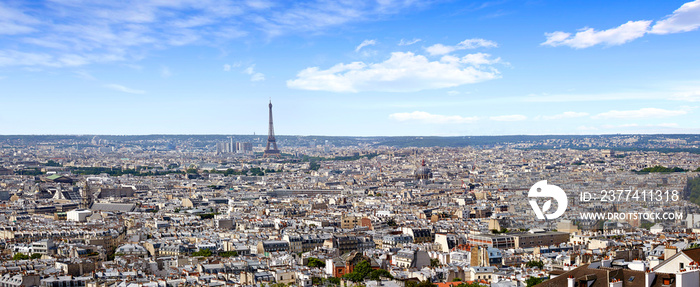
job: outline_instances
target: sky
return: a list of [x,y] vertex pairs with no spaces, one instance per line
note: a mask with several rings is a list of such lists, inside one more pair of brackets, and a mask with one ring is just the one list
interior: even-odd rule
[[345,1],[273,1],[165,0],[89,1],[79,0],[0,1],[0,134],[267,134],[268,102],[272,100],[276,135],[382,136],[423,136],[671,133],[700,133],[700,1],[413,1],[409,0]]

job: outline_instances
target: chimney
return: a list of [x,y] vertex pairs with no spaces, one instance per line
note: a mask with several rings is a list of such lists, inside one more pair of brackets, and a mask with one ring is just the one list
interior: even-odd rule
[[666,246],[664,250],[664,260],[667,260],[673,256],[677,253],[677,250],[675,246]]
[[623,285],[623,281],[619,279],[614,279],[610,282],[609,283],[609,287],[622,287]]
[[655,272],[648,270],[645,273],[645,287],[651,287],[653,282],[655,278],[656,277]]
[[569,275],[568,279],[567,277],[567,287],[575,287],[575,279],[572,275]]

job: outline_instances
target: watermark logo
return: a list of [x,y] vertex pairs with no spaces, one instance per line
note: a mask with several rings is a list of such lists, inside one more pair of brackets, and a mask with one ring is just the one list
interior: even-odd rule
[[530,189],[528,193],[528,198],[543,197],[550,197],[557,201],[557,210],[553,213],[544,215],[552,206],[552,201],[551,199],[545,202],[541,209],[536,200],[534,199],[529,200],[529,202],[538,219],[555,219],[563,215],[567,208],[568,200],[565,192],[559,186],[547,184],[545,179],[534,184]]

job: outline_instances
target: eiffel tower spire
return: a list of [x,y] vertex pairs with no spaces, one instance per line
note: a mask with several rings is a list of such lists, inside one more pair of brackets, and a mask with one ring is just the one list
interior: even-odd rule
[[280,152],[277,146],[275,137],[274,132],[273,123],[272,108],[272,104],[270,99],[269,108],[269,125],[267,145],[263,155],[263,157],[280,157]]

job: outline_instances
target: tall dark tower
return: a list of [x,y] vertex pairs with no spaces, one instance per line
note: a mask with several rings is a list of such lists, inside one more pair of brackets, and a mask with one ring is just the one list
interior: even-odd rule
[[92,191],[91,191],[88,183],[86,180],[84,188],[82,190],[80,208],[86,209],[90,208],[94,200]]
[[274,134],[273,122],[272,109],[272,105],[270,100],[269,107],[269,127],[267,144],[263,157],[280,157],[280,152],[277,147],[276,140]]

